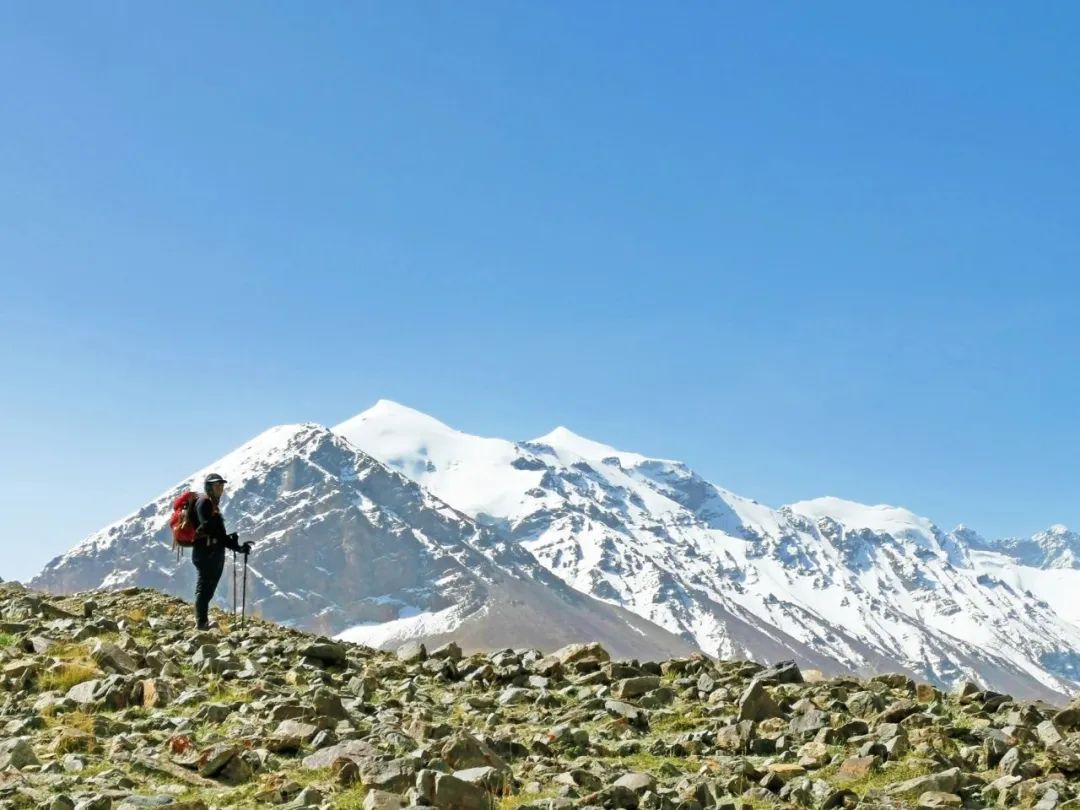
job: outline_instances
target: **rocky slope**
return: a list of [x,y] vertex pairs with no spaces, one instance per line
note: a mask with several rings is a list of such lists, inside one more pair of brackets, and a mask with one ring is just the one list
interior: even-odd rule
[[[148,586],[186,597],[193,593],[195,571],[188,559],[178,559],[173,551],[167,523],[173,498],[185,489],[198,488],[210,468],[230,481],[222,507],[228,526],[256,544],[249,573],[248,600],[254,614],[372,644],[395,644],[414,636],[436,643],[451,635],[468,648],[526,644],[551,647],[583,639],[598,640],[624,655],[662,656],[688,652],[694,645],[630,612],[575,591],[548,572],[520,547],[499,539],[410,480],[363,453],[324,427],[308,424],[274,428],[181,483],[135,513],[93,535],[51,563],[32,582],[33,587],[61,593],[100,587]],[[227,566],[216,602],[223,607],[230,599],[231,571]]]
[[553,573],[578,590],[623,607],[696,642],[704,651],[724,657],[746,655],[762,661],[784,656],[827,671],[843,669],[862,673],[898,669],[943,685],[975,676],[997,689],[1046,698],[1075,693],[1080,672],[1080,629],[1048,602],[1005,578],[986,574],[961,536],[950,534],[906,510],[824,498],[773,509],[712,484],[683,464],[614,449],[560,428],[536,440],[520,442],[462,434],[431,417],[395,403],[385,401],[334,428],[349,441],[429,488],[434,494],[529,551]]
[[430,650],[413,642],[392,653],[316,637],[256,619],[242,632],[215,611],[216,632],[193,634],[188,603],[139,588],[53,598],[8,582],[0,593],[0,807],[60,810],[126,810],[158,806],[184,810],[271,806],[385,810],[423,806],[449,810],[574,810],[580,808],[687,810],[751,808],[1080,807],[1080,702],[1063,708],[1021,701],[966,684],[950,695],[901,675],[827,679],[787,662],[768,666],[694,656],[658,661],[614,661],[600,645],[581,644],[554,651],[519,649],[464,656],[454,643]]

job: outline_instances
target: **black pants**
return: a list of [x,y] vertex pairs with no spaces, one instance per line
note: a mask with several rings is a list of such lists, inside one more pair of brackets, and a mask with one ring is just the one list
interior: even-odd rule
[[198,573],[195,595],[195,608],[197,624],[201,626],[209,624],[208,617],[209,605],[213,598],[224,568],[226,556],[226,550],[220,543],[208,548],[202,548],[196,547],[193,551],[192,559]]

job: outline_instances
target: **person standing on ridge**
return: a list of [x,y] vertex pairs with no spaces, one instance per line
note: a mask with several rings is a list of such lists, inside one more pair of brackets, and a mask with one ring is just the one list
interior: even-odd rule
[[219,507],[219,503],[227,482],[218,474],[212,473],[204,480],[204,494],[199,496],[195,509],[197,528],[196,537],[192,550],[192,560],[198,573],[195,595],[196,626],[198,630],[210,630],[208,614],[210,605],[223,572],[227,548],[246,555],[251,551],[252,543],[239,544],[237,533],[227,533]]

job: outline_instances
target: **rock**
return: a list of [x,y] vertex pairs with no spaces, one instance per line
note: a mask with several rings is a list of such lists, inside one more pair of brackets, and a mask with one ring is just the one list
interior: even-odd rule
[[774,774],[778,777],[785,783],[795,778],[804,776],[806,772],[805,768],[795,763],[774,762],[766,767],[767,772]]
[[607,700],[604,705],[605,709],[610,715],[624,719],[632,726],[642,729],[648,729],[648,717],[645,711],[624,702],[612,700]]
[[814,708],[793,717],[789,724],[789,729],[793,736],[804,739],[817,733],[821,729],[831,727],[831,719],[829,713]]
[[[668,687],[661,687],[647,693],[639,698],[637,702],[642,708],[653,709],[670,705],[675,701],[677,696],[674,690]],[[720,693],[714,692],[713,696]]]
[[456,642],[449,642],[436,648],[427,654],[430,659],[445,659],[457,662],[461,660],[463,656],[461,647]]
[[858,781],[867,778],[878,764],[879,760],[877,756],[863,756],[859,757],[852,757],[845,759],[841,765],[836,778],[842,781]]
[[1064,738],[1060,731],[1052,720],[1045,720],[1036,726],[1036,732],[1040,741],[1044,747],[1064,742]]
[[93,643],[90,653],[92,658],[101,668],[107,672],[122,674],[131,674],[137,671],[139,665],[130,655],[116,645],[108,642],[98,640]]
[[962,797],[954,793],[949,793],[937,791],[928,791],[921,794],[918,798],[917,803],[919,808],[943,808],[962,807],[963,803]]
[[314,770],[330,767],[339,758],[353,759],[358,761],[369,760],[376,760],[381,756],[381,752],[374,745],[364,740],[347,740],[333,746],[319,750],[303,759],[302,764],[305,769]]
[[460,733],[447,740],[440,749],[440,758],[455,770],[464,770],[486,766],[490,766],[500,770],[507,770],[507,764],[498,754],[485,743],[466,733]]
[[989,768],[996,767],[1004,756],[1015,743],[1011,737],[998,729],[987,729],[983,739],[983,753]]
[[1007,750],[998,763],[998,768],[1003,774],[1010,775],[1014,775],[1019,768],[1023,761],[1023,757],[1019,748],[1012,747]]
[[763,669],[753,676],[752,680],[763,685],[795,684],[804,682],[803,676],[799,668],[794,661],[784,661]]
[[564,666],[572,666],[582,672],[582,667],[599,669],[602,664],[610,661],[610,654],[598,643],[573,643],[560,648],[552,656]]
[[423,643],[416,641],[410,641],[399,647],[396,652],[397,658],[405,664],[419,663],[427,659],[427,650]]
[[323,803],[324,796],[322,792],[316,788],[309,786],[300,791],[296,798],[291,806],[300,807],[317,807]]
[[660,678],[656,676],[640,676],[621,680],[616,683],[612,691],[613,696],[621,700],[637,698],[660,687]]
[[884,789],[889,795],[899,797],[910,797],[914,798],[927,792],[955,793],[960,784],[960,778],[961,772],[959,768],[952,768],[939,773],[918,777],[889,785]]
[[497,701],[499,705],[508,706],[529,702],[533,696],[532,692],[528,689],[517,687],[510,687],[502,692],[499,696]]
[[141,681],[142,689],[141,703],[146,708],[158,708],[168,705],[172,698],[172,690],[167,684],[157,679],[146,679]]
[[0,771],[10,768],[20,770],[28,766],[36,766],[40,764],[28,739],[19,737],[0,741]]
[[75,685],[70,688],[66,694],[66,697],[78,704],[85,705],[93,703],[97,692],[102,685],[103,681],[99,679],[92,679]]
[[815,741],[811,741],[806,743],[798,749],[799,762],[804,768],[813,769],[821,767],[829,762],[831,758],[827,744]]
[[337,666],[344,665],[347,660],[346,648],[343,644],[325,641],[306,644],[299,653],[304,657],[316,660],[324,664]]
[[319,733],[319,728],[312,724],[290,719],[285,719],[276,728],[274,732],[274,737],[285,738],[296,738],[304,742],[309,742]]
[[1080,774],[1080,755],[1075,751],[1063,743],[1056,743],[1046,746],[1046,753],[1052,764],[1066,775],[1073,775]]
[[749,687],[744,691],[739,700],[738,709],[738,719],[758,722],[770,718],[783,716],[781,710],[760,681],[752,681]]
[[485,789],[492,793],[502,793],[507,785],[507,771],[499,770],[489,766],[480,767],[454,771],[453,775],[461,780]]
[[647,791],[655,790],[656,786],[656,780],[654,776],[648,773],[642,772],[630,772],[619,778],[614,784],[617,787],[624,787],[632,791],[639,796]]
[[[638,795],[625,786],[614,785],[581,798],[582,804],[587,807],[597,806],[617,810],[633,810],[639,806]],[[683,802],[680,807],[691,803]],[[700,802],[692,802],[700,807]]]
[[391,793],[379,790],[370,790],[365,796],[362,805],[363,810],[401,810],[405,805],[404,797],[395,793]]
[[35,659],[26,658],[7,663],[3,666],[2,673],[5,678],[9,678],[13,680],[20,680],[27,676],[32,677],[40,671],[41,667],[41,662]]
[[315,714],[319,717],[335,719],[348,719],[348,713],[345,709],[339,696],[329,689],[319,689],[314,694],[312,700],[314,706]]
[[468,783],[452,775],[429,770],[421,770],[417,776],[416,791],[426,803],[442,810],[491,810],[491,796],[487,790]]
[[897,723],[921,710],[916,702],[909,699],[901,699],[889,705],[880,713],[879,720],[886,723]]
[[417,771],[417,764],[415,760],[402,758],[385,761],[368,762],[360,767],[361,780],[366,786],[393,793],[402,793],[410,788],[414,784]]
[[218,780],[227,785],[233,786],[245,783],[253,776],[253,769],[244,757],[237,755],[230,759],[218,773],[217,776]]
[[232,744],[222,743],[205,750],[199,755],[197,762],[199,774],[204,777],[212,777],[216,775],[227,765],[230,760],[239,755],[239,749]]
[[883,709],[885,704],[883,699],[878,693],[864,690],[855,693],[848,698],[846,702],[849,712],[856,717],[870,717]]
[[554,778],[554,782],[573,788],[581,788],[588,791],[595,791],[600,790],[603,786],[603,782],[600,777],[590,771],[583,768],[575,768],[559,774]]
[[924,682],[920,682],[915,686],[916,700],[922,704],[927,704],[936,702],[940,700],[942,696],[940,691],[931,684]]

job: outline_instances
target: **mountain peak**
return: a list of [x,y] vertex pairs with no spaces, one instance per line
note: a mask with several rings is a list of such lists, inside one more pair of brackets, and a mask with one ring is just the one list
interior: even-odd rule
[[624,463],[631,465],[645,461],[646,457],[636,453],[621,451],[613,447],[580,435],[564,426],[558,426],[547,434],[532,440],[530,443],[547,445],[557,451],[564,451],[588,460],[598,461],[606,458],[615,457]]
[[458,432],[439,420],[421,411],[388,399],[380,399],[373,406],[336,426],[333,431],[348,436],[351,429],[355,429],[366,423],[377,424],[386,432],[406,432],[414,434],[447,433],[454,433]]

